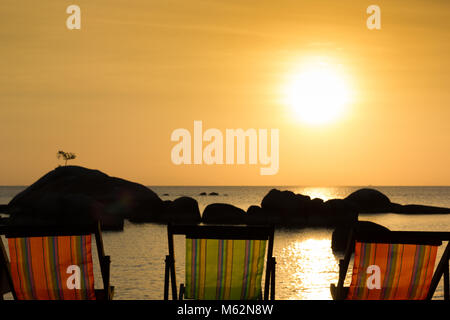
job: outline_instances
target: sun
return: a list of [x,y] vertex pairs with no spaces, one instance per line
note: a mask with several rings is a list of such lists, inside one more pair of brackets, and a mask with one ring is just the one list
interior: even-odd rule
[[302,122],[313,125],[325,124],[336,120],[341,117],[349,104],[350,96],[350,92],[348,84],[344,76],[338,69],[327,63],[313,63],[301,68],[292,74],[285,88],[285,103],[290,106]]

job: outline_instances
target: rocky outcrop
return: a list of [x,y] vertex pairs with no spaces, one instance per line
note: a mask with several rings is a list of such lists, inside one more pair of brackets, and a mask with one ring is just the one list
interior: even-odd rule
[[307,217],[305,213],[308,209],[308,206],[310,202],[310,197],[295,193],[291,191],[281,191],[273,188],[261,201],[261,207],[268,219],[270,223],[277,225],[290,225],[303,226],[307,225]]
[[450,208],[436,207],[432,206],[418,205],[403,205],[392,203],[390,212],[394,213],[405,214],[450,214]]
[[[160,223],[197,223],[201,221],[207,223],[252,224],[269,224],[286,227],[327,227],[350,226],[357,222],[358,213],[376,213],[391,212],[415,214],[450,213],[450,209],[415,205],[403,205],[392,203],[387,196],[374,189],[361,189],[351,194],[346,199],[332,199],[325,202],[321,199],[312,199],[308,196],[297,194],[291,191],[270,190],[263,198],[260,206],[254,205],[249,207],[247,212],[230,204],[219,203],[207,205],[201,218],[197,201],[189,197],[183,197],[173,200],[162,201],[155,192],[140,184],[109,176],[99,171],[76,166],[63,166],[51,171],[13,198],[7,206],[0,206],[0,213],[6,212],[10,217],[7,223],[25,225],[72,224],[90,222],[95,219],[101,221],[104,230],[119,230],[123,228],[124,219],[137,223],[153,222]],[[215,192],[203,192],[199,195],[219,195]]]
[[271,220],[266,211],[263,210],[260,206],[252,205],[247,209],[246,216],[246,223],[249,224],[256,225],[260,225],[273,224]]
[[354,204],[359,213],[388,213],[411,214],[450,214],[450,208],[446,208],[422,205],[417,205],[413,204],[403,205],[391,202],[389,198],[378,190],[366,188],[362,188],[354,192],[344,199]]
[[351,225],[344,226],[340,226],[335,229],[332,234],[332,238],[331,245],[333,252],[337,253],[340,252],[345,252],[347,245],[351,232],[352,228],[358,232],[367,233],[371,232],[375,232],[380,233],[389,231],[389,229],[381,225],[368,221],[358,221]]
[[171,201],[165,201],[163,214],[159,216],[159,222],[169,223],[198,223],[201,221],[201,217],[197,200],[189,197],[181,197]]
[[338,225],[354,223],[357,219],[358,213],[352,203],[339,199],[330,200],[326,202],[320,199],[315,199],[311,200],[310,197],[288,191],[281,191],[273,188],[262,200],[261,206],[252,205],[246,211],[228,204],[211,204],[206,207],[203,213],[202,222],[206,223],[241,224],[261,225],[265,224],[269,224],[286,227],[334,227]]
[[[219,221],[223,223],[272,224],[277,226],[290,227],[324,227],[335,228],[339,226],[350,226],[357,223],[359,213],[397,213],[420,214],[443,213],[450,213],[450,209],[426,206],[414,205],[402,205],[391,202],[389,198],[378,190],[365,188],[356,191],[344,199],[332,199],[324,202],[322,199],[312,199],[308,196],[297,194],[291,191],[283,191],[275,189],[270,190],[264,197],[261,202],[261,206],[252,205],[248,209],[246,213],[242,210],[233,206],[222,205],[221,209],[214,213],[214,221]],[[211,222],[209,211],[205,210],[203,222]],[[232,211],[227,213],[226,209],[230,209]],[[217,216],[222,215],[220,219]]]
[[321,226],[332,227],[351,224],[356,222],[358,219],[358,211],[356,207],[350,202],[344,199],[332,199],[323,203],[323,210],[316,214],[312,213],[310,220],[314,220],[310,222],[310,226]]
[[215,203],[207,205],[203,212],[202,221],[203,223],[218,224],[240,224],[247,223],[246,217],[246,213],[244,210],[229,204],[221,203]]
[[349,195],[345,199],[353,203],[357,208],[360,213],[367,213],[388,212],[391,208],[391,202],[389,198],[382,193],[374,189],[364,188],[356,191]]
[[308,227],[326,227],[352,223],[357,220],[358,212],[352,203],[341,199],[335,199],[324,202],[322,199],[310,199],[310,197],[288,191],[281,191],[273,188],[263,199],[261,203],[262,212],[258,214],[268,222],[276,225],[285,226]]
[[8,205],[7,210],[11,217],[9,223],[19,225],[54,225],[88,223],[94,220],[100,220],[104,230],[121,230],[125,219],[135,222],[173,222],[177,221],[195,223],[200,221],[200,215],[197,200],[186,197],[182,197],[172,201],[163,202],[155,192],[140,184],[109,176],[97,170],[93,170],[77,166],[59,167],[45,175],[22,192],[15,196]]
[[63,166],[51,171],[13,198],[8,206],[12,224],[29,224],[34,225],[83,223],[94,219],[100,220],[104,229],[115,230],[123,228],[123,219],[139,212],[155,211],[159,209],[162,202],[156,194],[144,186],[118,178],[111,177],[99,171],[76,166]]

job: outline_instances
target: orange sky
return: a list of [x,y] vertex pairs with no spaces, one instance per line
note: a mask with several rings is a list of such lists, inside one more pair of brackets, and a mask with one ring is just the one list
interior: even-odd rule
[[[305,185],[322,186],[357,185],[450,185],[450,1],[371,1],[167,0],[163,1],[87,0],[56,1],[48,0],[1,0],[0,5],[0,185],[27,185],[58,165],[56,153],[60,149],[76,153],[78,158],[70,163],[101,170],[108,174],[150,185]],[[170,152],[176,143],[169,139],[176,128],[185,128],[193,132],[193,120],[202,120],[204,129],[216,128],[224,132],[228,128],[280,129],[279,171],[275,176],[259,175],[260,165],[173,165]],[[314,126],[304,124],[283,101],[282,91],[287,79],[305,60],[319,57],[344,70],[353,94],[345,115],[330,124]],[[82,14],[82,29],[70,31],[66,28],[66,8],[71,4],[79,4]],[[368,30],[366,9],[372,3],[381,7],[381,30]]]

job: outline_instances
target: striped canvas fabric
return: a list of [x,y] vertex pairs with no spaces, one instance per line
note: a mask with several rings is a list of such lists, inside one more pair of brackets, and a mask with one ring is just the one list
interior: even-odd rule
[[263,240],[230,240],[208,239],[186,239],[186,283],[185,298],[190,299],[223,300],[252,300],[261,298],[261,282],[264,266],[265,250],[267,241]]
[[[438,246],[427,245],[364,243],[356,242],[355,248],[354,265],[351,283],[347,297],[347,299],[358,300],[410,300],[425,299],[428,292],[433,274],[437,251]],[[377,273],[379,276],[377,281]]]
[[[18,300],[76,300],[95,299],[94,281],[91,246],[91,235],[76,236],[35,237],[25,238],[9,238],[8,242],[11,264],[11,275]],[[79,270],[79,277],[76,276]]]

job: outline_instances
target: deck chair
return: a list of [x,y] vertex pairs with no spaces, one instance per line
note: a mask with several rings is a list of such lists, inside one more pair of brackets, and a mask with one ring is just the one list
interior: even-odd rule
[[[428,300],[432,298],[442,276],[444,277],[444,299],[449,301],[449,269],[450,247],[450,232],[427,232],[393,231],[378,233],[361,233],[353,230],[349,238],[345,256],[339,263],[339,278],[337,286],[331,283],[330,290],[334,300]],[[351,257],[354,250],[354,260],[350,287],[343,287]],[[442,241],[449,241],[436,268],[435,267],[438,247],[442,245]]]
[[[113,298],[114,288],[109,283],[110,271],[110,257],[104,254],[100,224],[86,226],[33,228],[29,227],[6,227],[3,232],[8,242],[10,260],[8,258],[2,241],[0,241],[1,250],[0,257],[0,276],[0,288],[9,288],[15,300],[108,300]],[[95,235],[96,243],[103,283],[103,289],[95,289],[91,246],[92,234]],[[4,298],[2,293],[0,299]]]
[[[169,286],[171,282],[172,294],[172,299],[221,300],[239,300],[270,299],[275,299],[275,258],[271,256],[273,252],[274,232],[274,227],[256,226],[188,225],[182,226],[168,225],[168,239],[169,255],[166,256],[165,267],[164,299],[169,300]],[[186,245],[185,284],[180,285],[179,295],[177,292],[177,287],[175,270],[174,235],[185,235]],[[264,295],[261,288],[264,266],[266,264]]]

